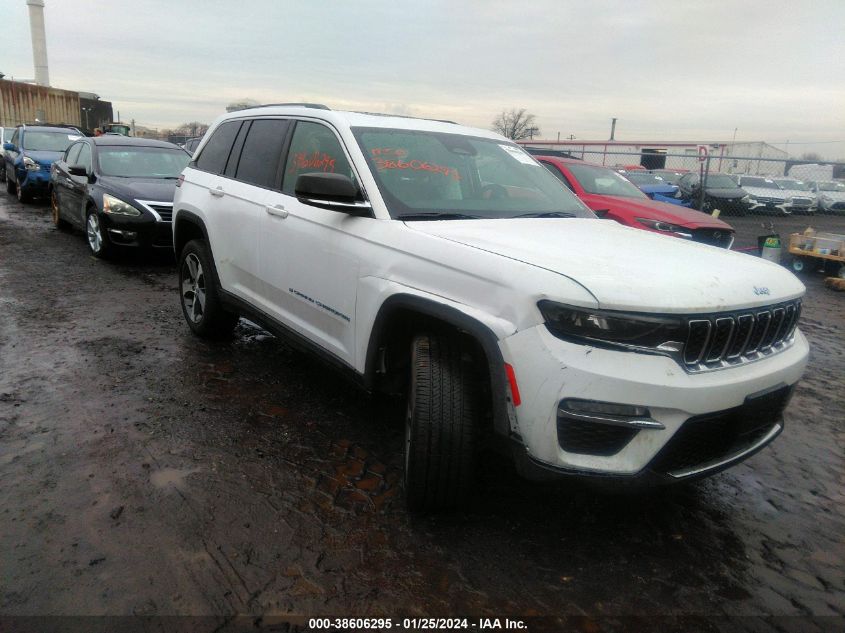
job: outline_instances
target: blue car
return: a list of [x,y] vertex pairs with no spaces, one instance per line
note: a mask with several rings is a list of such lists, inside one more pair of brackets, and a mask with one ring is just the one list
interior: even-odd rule
[[16,194],[20,202],[29,202],[33,197],[48,195],[50,182],[50,170],[53,163],[60,158],[71,143],[84,135],[76,128],[35,125],[23,125],[16,128],[9,143],[4,143],[7,191],[11,194]]
[[678,186],[671,184],[658,175],[646,172],[634,171],[628,171],[624,176],[629,180],[650,198],[656,201],[672,203],[682,206],[689,207],[691,203],[676,197],[679,189]]

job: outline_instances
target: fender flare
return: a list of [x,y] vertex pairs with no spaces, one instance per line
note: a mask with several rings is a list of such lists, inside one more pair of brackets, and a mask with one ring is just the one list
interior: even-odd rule
[[397,294],[389,297],[383,302],[375,319],[370,333],[365,365],[365,384],[368,389],[372,388],[378,360],[378,343],[393,312],[404,309],[437,319],[467,333],[477,341],[486,356],[491,384],[491,401],[495,432],[507,438],[510,434],[510,425],[508,409],[508,383],[505,371],[505,362],[495,334],[487,325],[451,306],[429,299],[409,294]]

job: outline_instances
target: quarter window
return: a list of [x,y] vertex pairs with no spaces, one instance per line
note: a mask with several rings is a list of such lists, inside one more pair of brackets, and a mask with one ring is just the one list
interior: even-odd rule
[[290,195],[294,195],[296,180],[300,174],[320,172],[343,174],[355,180],[353,171],[336,136],[328,127],[316,123],[300,121],[296,125],[285,167],[283,182],[283,192]]
[[289,124],[288,120],[276,119],[257,119],[252,122],[241,152],[236,174],[237,180],[264,187],[272,188],[277,186],[276,177],[286,134]]
[[235,138],[241,125],[241,121],[229,121],[219,126],[205,145],[195,163],[198,169],[217,174],[223,174]]

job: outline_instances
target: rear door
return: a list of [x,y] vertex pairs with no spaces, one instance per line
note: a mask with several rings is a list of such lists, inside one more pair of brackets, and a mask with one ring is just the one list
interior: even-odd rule
[[72,215],[71,203],[73,195],[71,190],[74,183],[68,171],[70,166],[77,164],[77,160],[83,144],[82,142],[78,142],[71,145],[66,151],[60,160],[55,162],[53,168],[55,171],[52,181],[53,185],[53,192],[55,196],[55,201],[58,206],[61,217],[70,221],[75,225],[78,225],[78,218],[76,214]]
[[219,199],[215,219],[216,228],[224,237],[227,249],[222,252],[215,248],[215,256],[219,266],[227,266],[232,285],[228,289],[253,305],[266,311],[267,307],[263,282],[259,275],[260,234],[269,208],[278,203],[281,159],[290,121],[282,118],[260,118],[244,122],[235,141],[222,181],[226,193]]

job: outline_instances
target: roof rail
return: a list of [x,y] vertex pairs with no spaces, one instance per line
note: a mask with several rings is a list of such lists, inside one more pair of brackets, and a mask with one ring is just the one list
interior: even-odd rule
[[290,103],[276,103],[262,104],[248,107],[242,109],[251,109],[265,107],[279,107],[283,106],[292,107],[296,106],[301,107],[325,110],[331,110],[328,106],[322,104],[299,102],[292,102]]
[[356,113],[361,114],[374,116],[389,117],[403,118],[428,121],[439,122],[458,125],[458,123],[454,121],[441,119],[435,119],[424,117],[417,117],[406,115],[360,111],[355,111]]

